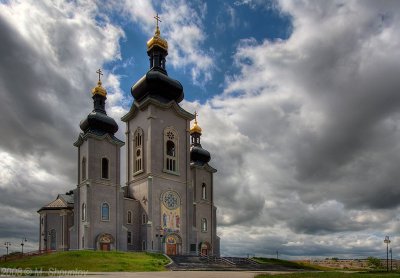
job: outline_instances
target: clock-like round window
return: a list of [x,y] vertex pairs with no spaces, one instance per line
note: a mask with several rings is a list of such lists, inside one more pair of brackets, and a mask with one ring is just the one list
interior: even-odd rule
[[162,201],[165,206],[169,209],[171,210],[175,209],[180,206],[180,198],[176,192],[172,191],[167,191],[163,194],[162,199]]

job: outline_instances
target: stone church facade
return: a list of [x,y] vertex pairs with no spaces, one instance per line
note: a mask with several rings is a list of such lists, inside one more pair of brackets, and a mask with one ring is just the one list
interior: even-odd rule
[[[40,250],[101,250],[142,251],[159,252],[171,255],[190,254],[219,256],[220,239],[216,234],[216,208],[214,204],[214,174],[216,170],[208,164],[211,157],[209,152],[202,148],[200,140],[202,131],[197,122],[196,115],[184,110],[179,104],[184,97],[182,84],[168,76],[165,66],[168,49],[167,41],[162,38],[157,24],[155,35],[147,43],[147,52],[150,62],[150,70],[132,86],[131,91],[134,100],[130,110],[121,120],[126,124],[125,143],[114,136],[118,129],[116,122],[107,115],[105,107],[107,92],[102,86],[99,72],[99,81],[96,87],[92,90],[94,107],[92,112],[79,124],[82,131],[74,145],[78,150],[78,180],[76,188],[64,194],[58,195],[56,199],[39,210],[40,218],[40,233],[39,246]],[[126,144],[126,186],[120,187],[120,148]],[[192,119],[194,124],[190,126]]]

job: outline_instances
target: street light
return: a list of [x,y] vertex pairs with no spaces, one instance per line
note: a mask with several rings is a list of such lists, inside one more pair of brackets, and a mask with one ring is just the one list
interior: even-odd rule
[[385,236],[384,244],[385,242],[387,246],[387,272],[389,272],[389,261],[388,259],[389,247],[388,247],[391,241],[390,242],[389,236]]
[[392,272],[392,248],[389,249],[390,255],[390,269]]
[[24,250],[23,249],[25,244],[23,243],[28,241],[27,240],[25,237],[24,240],[23,238],[21,243],[22,251],[22,256],[24,254]]
[[4,244],[6,247],[7,253],[7,257],[9,253],[9,246],[11,246],[11,243],[9,242],[5,242]]

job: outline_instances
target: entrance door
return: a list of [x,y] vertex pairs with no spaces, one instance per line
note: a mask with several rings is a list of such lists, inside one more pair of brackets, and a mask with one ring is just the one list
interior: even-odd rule
[[203,248],[202,250],[201,248],[201,252],[202,256],[207,256],[208,254],[208,249]]
[[176,244],[167,244],[167,255],[176,255],[177,253],[177,248]]
[[103,251],[110,251],[110,244],[108,243],[101,243],[100,249]]

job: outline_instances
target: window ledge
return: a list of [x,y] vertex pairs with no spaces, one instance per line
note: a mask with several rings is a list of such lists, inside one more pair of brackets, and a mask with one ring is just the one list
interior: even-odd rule
[[133,176],[136,176],[144,172],[144,170],[140,170],[135,172],[134,171]]
[[163,172],[166,173],[178,176],[180,176],[180,175],[179,171],[176,172],[164,169],[163,168]]

